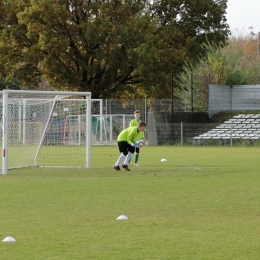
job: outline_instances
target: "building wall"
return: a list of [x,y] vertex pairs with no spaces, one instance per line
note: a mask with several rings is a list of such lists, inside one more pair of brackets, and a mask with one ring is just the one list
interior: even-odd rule
[[260,110],[260,85],[239,85],[235,86],[221,85],[209,84],[209,118],[210,118],[219,112],[224,111],[237,111],[256,110]]

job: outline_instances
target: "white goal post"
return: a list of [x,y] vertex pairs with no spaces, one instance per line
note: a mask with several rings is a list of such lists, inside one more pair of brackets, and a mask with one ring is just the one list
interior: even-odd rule
[[[37,166],[40,167],[70,167],[91,168],[91,162],[92,128],[91,103],[91,92],[44,91],[16,90],[2,90],[1,116],[2,128],[1,126],[2,152],[2,174],[6,176],[8,169]],[[71,129],[66,128],[66,119],[74,116],[79,117],[82,121],[80,131],[73,133],[81,142],[76,144],[65,142],[64,139]]]

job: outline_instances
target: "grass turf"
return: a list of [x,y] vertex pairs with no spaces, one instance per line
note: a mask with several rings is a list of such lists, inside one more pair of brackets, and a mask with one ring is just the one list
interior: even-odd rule
[[[258,239],[260,228],[259,189],[259,148],[253,147],[148,147],[141,148],[140,159],[140,167],[130,166],[131,171],[116,172],[112,167],[119,154],[117,147],[93,147],[93,160],[91,169],[50,169],[34,168],[9,171],[7,176],[0,176],[1,206],[0,238],[11,236],[18,240],[14,243],[0,243],[1,259],[55,259],[84,259],[127,260],[200,259],[258,259],[260,251]],[[128,216],[129,220],[115,220],[121,214]],[[167,163],[160,162],[161,158],[167,158]]]

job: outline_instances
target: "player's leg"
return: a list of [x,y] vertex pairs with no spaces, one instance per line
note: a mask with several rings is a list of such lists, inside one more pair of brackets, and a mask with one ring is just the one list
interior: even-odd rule
[[118,146],[120,154],[118,158],[118,159],[113,167],[114,169],[118,171],[120,170],[120,166],[119,166],[121,162],[126,156],[128,153],[128,143],[123,141],[122,142],[118,142]]
[[139,166],[138,162],[140,151],[140,149],[136,147],[135,153],[134,164],[135,166]]
[[135,150],[135,148],[128,144],[128,153],[126,157],[123,165],[122,166],[123,168],[129,171],[131,170],[129,169],[128,165]]

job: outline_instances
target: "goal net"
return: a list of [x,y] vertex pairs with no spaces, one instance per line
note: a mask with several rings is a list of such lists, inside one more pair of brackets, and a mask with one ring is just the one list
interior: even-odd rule
[[[91,117],[91,93],[87,92],[70,92],[48,91],[3,90],[0,107],[2,116],[1,120],[2,164],[1,166],[2,174],[7,174],[7,169],[36,166],[41,167],[91,167],[92,118]],[[73,121],[81,121],[77,128],[74,127]]]
[[[67,145],[81,145],[85,142],[84,135],[85,130],[84,127],[86,123],[86,117],[83,115],[68,115],[65,120],[64,129],[64,143]],[[113,139],[111,134],[112,130],[112,124],[109,118],[104,115],[100,114],[98,115],[92,115],[92,130],[91,128],[92,145],[109,145],[113,144]]]

